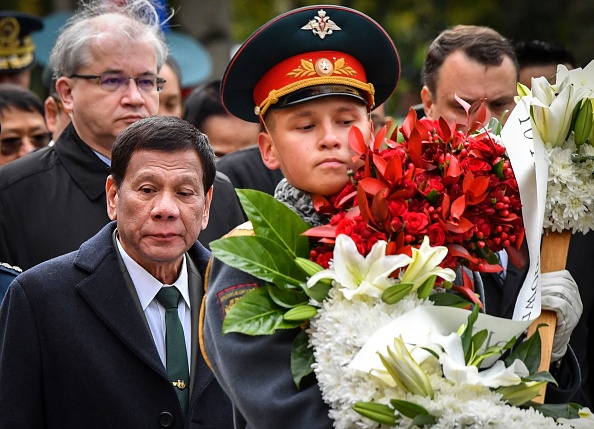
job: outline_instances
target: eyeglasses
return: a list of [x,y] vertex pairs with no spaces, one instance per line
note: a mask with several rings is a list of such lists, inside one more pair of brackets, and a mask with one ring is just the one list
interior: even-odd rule
[[150,92],[154,91],[161,92],[166,81],[163,78],[152,75],[146,75],[133,77],[118,73],[112,73],[108,72],[97,75],[92,75],[72,74],[69,78],[79,78],[89,80],[98,79],[101,88],[107,91],[115,91],[128,86],[130,80],[134,80],[139,90]]
[[[13,155],[18,152],[20,148],[23,143],[23,137],[7,137],[0,140],[0,153],[5,156]],[[36,148],[40,148],[44,147],[48,145],[52,138],[52,134],[48,132],[46,133],[41,133],[30,136],[26,136],[29,140]]]

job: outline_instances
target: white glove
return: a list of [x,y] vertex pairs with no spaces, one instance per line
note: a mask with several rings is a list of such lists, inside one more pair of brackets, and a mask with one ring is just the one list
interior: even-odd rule
[[567,270],[553,272],[541,274],[541,305],[542,309],[554,311],[557,315],[557,321],[552,350],[551,361],[555,362],[562,358],[566,352],[568,343],[572,332],[576,326],[583,312],[583,306],[579,291],[578,286],[571,275]]

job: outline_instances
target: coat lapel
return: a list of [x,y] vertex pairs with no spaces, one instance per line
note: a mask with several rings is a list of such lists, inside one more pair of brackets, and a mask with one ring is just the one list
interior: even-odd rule
[[501,304],[501,313],[511,318],[513,314],[514,309],[521,286],[527,273],[528,266],[520,268],[509,262],[506,272],[503,288],[504,288]]
[[188,262],[190,296],[192,312],[192,340],[191,363],[191,403],[195,402],[206,388],[214,379],[212,372],[204,360],[200,351],[199,336],[199,319],[200,309],[204,295],[204,277],[210,254],[200,243],[196,243],[188,252]]
[[78,267],[89,272],[88,276],[77,285],[77,290],[100,319],[119,339],[143,361],[152,368],[166,378],[165,369],[160,359],[151,334],[142,316],[139,312],[138,305],[127,286],[118,262],[115,249],[112,242],[112,234],[115,227],[115,223],[110,223],[94,237],[82,245],[78,252],[75,263]]

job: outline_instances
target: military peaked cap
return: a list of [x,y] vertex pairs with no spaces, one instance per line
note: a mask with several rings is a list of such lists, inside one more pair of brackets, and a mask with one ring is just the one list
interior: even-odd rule
[[37,17],[29,14],[6,10],[0,12],[0,73],[11,73],[18,72],[32,68],[35,64],[34,52],[35,47],[29,33],[43,29],[43,21]]
[[375,21],[365,14],[349,8],[332,5],[315,5],[292,10],[271,20],[251,35],[241,46],[231,60],[223,76],[221,84],[221,95],[224,106],[232,114],[249,122],[258,122],[269,108],[279,108],[329,95],[341,95],[354,97],[366,103],[369,110],[387,100],[395,89],[400,75],[399,57],[393,42],[384,29]]

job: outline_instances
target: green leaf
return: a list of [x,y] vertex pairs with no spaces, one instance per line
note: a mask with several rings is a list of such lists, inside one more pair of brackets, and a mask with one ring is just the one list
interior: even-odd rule
[[312,227],[284,204],[277,200],[272,196],[263,192],[250,189],[238,189],[237,193],[243,208],[249,219],[252,223],[256,236],[265,237],[275,242],[289,252],[293,258],[299,256],[306,257],[309,253],[309,239],[301,234]]
[[312,276],[317,273],[324,270],[323,267],[307,258],[301,257],[295,257],[295,261],[300,268],[309,276]]
[[310,319],[317,314],[317,310],[315,307],[308,305],[301,305],[293,308],[286,312],[283,317],[285,321],[297,321],[302,322]]
[[384,290],[381,296],[381,298],[385,303],[390,304],[395,304],[408,294],[412,289],[414,285],[413,283],[401,283],[391,286]]
[[250,274],[258,278],[281,287],[288,285],[300,287],[306,280],[305,274],[295,262],[294,257],[279,245],[264,237],[254,236],[237,236],[220,239],[210,243],[211,250],[214,256],[228,265]]
[[430,296],[431,292],[433,291],[436,279],[436,275],[432,275],[434,276],[431,276],[421,285],[417,291],[417,294],[420,299],[424,299]]
[[291,371],[296,387],[299,389],[301,380],[308,375],[313,372],[312,365],[314,361],[313,349],[308,346],[308,336],[305,331],[301,331],[296,337],[293,343],[291,354]]
[[428,411],[423,407],[419,405],[412,402],[407,401],[403,400],[393,399],[389,401],[395,409],[401,414],[409,418],[414,418],[419,415],[430,415]]
[[426,196],[426,198],[430,204],[434,206],[438,203],[439,193],[434,189],[432,189]]
[[458,294],[453,292],[449,292],[445,293],[436,293],[428,297],[429,300],[433,301],[434,305],[441,306],[446,306],[460,308],[466,308],[471,302],[465,299]]
[[504,178],[504,162],[503,160],[493,165],[493,172],[497,178],[502,179]]
[[473,352],[474,352],[473,347],[472,336],[473,326],[477,319],[478,318],[479,306],[475,305],[471,313],[468,317],[468,323],[464,331],[460,337],[461,337],[462,344],[465,358],[465,363],[469,364],[468,363],[471,359]]
[[409,428],[422,428],[436,424],[437,422],[436,418],[431,415],[427,415],[422,414],[415,416],[409,426]]
[[506,367],[507,366],[511,365],[515,359],[519,359],[524,362],[530,374],[536,373],[540,364],[541,350],[541,339],[539,329],[542,324],[537,326],[536,331],[525,341],[520,344],[513,350],[511,352],[505,360]]
[[285,308],[291,308],[308,302],[308,297],[302,290],[294,289],[287,289],[276,287],[270,287],[269,292],[270,298],[279,306]]
[[525,381],[532,381],[541,382],[543,381],[549,383],[553,383],[554,385],[558,385],[557,381],[555,379],[551,374],[550,372],[546,371],[541,371],[533,374],[531,374],[527,377],[522,380]]
[[235,332],[251,335],[268,335],[272,334],[279,329],[288,329],[300,326],[300,322],[288,322],[283,319],[286,310],[276,305],[269,295],[269,286],[265,286],[254,289],[247,293],[236,303],[231,307],[227,314],[223,323],[223,334]]
[[578,413],[582,406],[576,403],[558,404],[547,404],[529,403],[530,407],[533,408],[543,414],[544,416],[552,418],[556,420],[559,418],[564,418],[573,419],[580,418]]
[[[308,288],[306,284],[301,285],[303,289],[308,296],[318,302],[323,302],[332,286],[332,280],[327,278],[319,281],[312,287]],[[298,257],[294,260],[300,268],[309,276],[311,276],[324,269],[320,265],[306,258]]]
[[489,333],[487,329],[486,329],[479,331],[473,335],[472,339],[474,346],[475,350],[479,350],[482,346],[488,337]]
[[398,422],[399,418],[394,414],[394,410],[387,405],[378,403],[370,402],[358,402],[352,406],[355,411],[363,416],[380,423],[388,425],[393,426]]
[[304,284],[304,290],[307,295],[318,302],[323,302],[326,298],[332,286],[331,282],[327,283],[322,280],[315,285],[309,288]]
[[491,118],[488,123],[487,128],[488,129],[490,129],[492,133],[499,136],[501,134],[502,126],[502,122],[504,115],[502,115],[502,120],[498,120],[497,118]]

